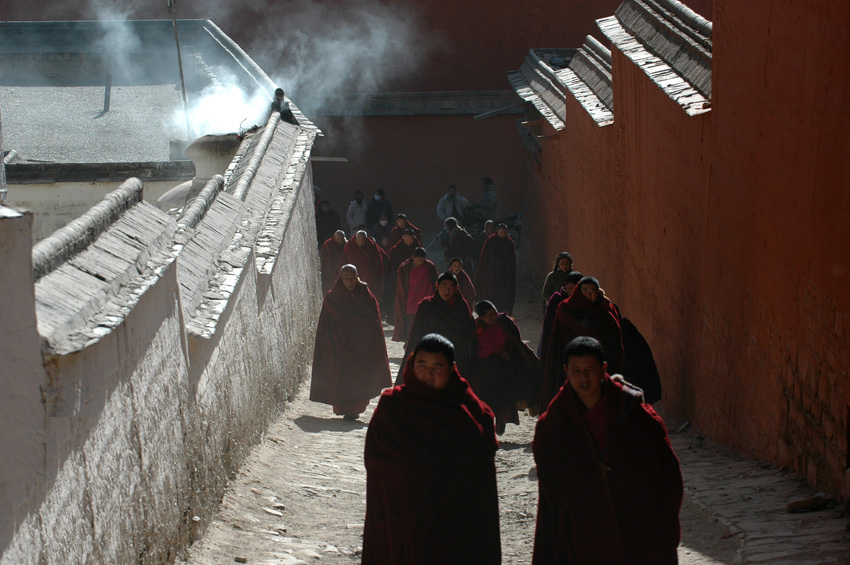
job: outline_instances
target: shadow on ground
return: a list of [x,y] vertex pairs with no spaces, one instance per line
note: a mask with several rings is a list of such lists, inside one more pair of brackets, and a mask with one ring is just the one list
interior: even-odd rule
[[292,421],[303,431],[309,433],[319,433],[325,431],[347,432],[362,429],[368,426],[366,422],[358,420],[351,421],[345,420],[341,417],[327,418],[321,418],[313,416],[303,415]]

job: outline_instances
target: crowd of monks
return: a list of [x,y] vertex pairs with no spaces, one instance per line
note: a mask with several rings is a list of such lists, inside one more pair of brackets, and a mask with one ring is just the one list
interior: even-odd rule
[[[516,261],[514,245],[502,224],[485,240],[471,278],[461,257],[448,258],[449,269],[441,274],[422,246],[421,232],[403,215],[398,216],[388,252],[361,230],[348,240],[341,229],[323,242],[320,253],[324,301],[317,328],[310,399],[331,405],[335,414],[355,421],[375,396],[381,395],[366,437],[367,504],[362,563],[500,563],[501,555],[494,454],[507,423],[518,424],[521,409],[539,418],[532,447],[539,484],[539,502],[532,563],[676,563],[682,486],[679,464],[662,421],[650,405],[662,396],[657,369],[646,341],[606,295],[598,280],[574,271],[570,253],[559,253],[542,289],[546,313],[538,350],[528,347],[511,315],[516,295]],[[392,326],[392,340],[406,344],[394,387],[388,361],[383,322]]]

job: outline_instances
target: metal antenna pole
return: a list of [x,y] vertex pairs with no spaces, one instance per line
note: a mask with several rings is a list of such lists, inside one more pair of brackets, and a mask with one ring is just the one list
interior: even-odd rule
[[176,0],[167,0],[168,5],[171,9],[177,52],[180,79],[186,126],[187,142],[191,142],[191,133],[188,112],[188,107],[185,82],[184,77],[178,31],[177,22],[174,3],[175,4]]

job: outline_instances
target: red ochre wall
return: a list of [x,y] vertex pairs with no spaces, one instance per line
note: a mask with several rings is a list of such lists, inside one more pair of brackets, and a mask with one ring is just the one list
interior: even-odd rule
[[850,52],[850,5],[820,0],[804,4],[761,0],[748,3],[715,0],[712,111],[690,118],[617,49],[613,50],[615,124],[599,129],[573,99],[568,100],[567,126],[557,141],[545,141],[542,164],[530,177],[540,181],[528,191],[525,208],[545,226],[526,233],[538,252],[524,251],[541,277],[559,249],[571,250],[578,270],[596,276],[626,317],[634,321],[653,347],[664,383],[664,407],[696,423],[708,435],[755,457],[791,467],[816,487],[849,497],[848,422],[850,415],[850,170],[850,68],[841,56]]

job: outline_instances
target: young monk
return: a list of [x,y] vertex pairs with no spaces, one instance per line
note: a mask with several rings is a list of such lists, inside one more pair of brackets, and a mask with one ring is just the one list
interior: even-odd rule
[[313,362],[310,401],[332,405],[335,414],[342,415],[349,420],[355,420],[366,408],[370,399],[378,395],[383,388],[390,386],[391,380],[385,340],[377,302],[367,285],[360,282],[355,265],[347,264],[340,269],[340,274],[334,286],[325,296],[317,327]]
[[414,317],[422,300],[432,295],[438,275],[435,265],[428,259],[426,250],[418,246],[414,251],[412,257],[406,261],[398,268],[397,279],[397,285],[394,304],[394,314],[393,318],[395,323],[392,341],[403,342],[407,340]]
[[496,429],[498,435],[504,434],[507,423],[519,424],[517,405],[519,401],[531,401],[533,412],[539,399],[539,360],[534,353],[522,340],[519,328],[513,319],[505,313],[498,313],[495,306],[490,301],[481,301],[474,306],[478,316],[476,333],[472,343],[472,358],[469,382],[480,398],[490,406],[496,417]]
[[422,247],[422,237],[421,230],[412,223],[404,213],[399,213],[396,218],[396,223],[391,232],[389,238],[389,244],[390,248],[396,245],[402,238],[405,233],[409,230],[413,232],[416,243],[417,246]]
[[464,298],[471,309],[475,303],[476,293],[474,286],[471,279],[468,274],[464,269],[464,264],[462,259],[458,257],[454,257],[450,259],[448,271],[454,273],[458,280],[459,291]]
[[[455,348],[455,361],[461,376],[468,375],[470,358],[470,348],[475,328],[475,323],[464,299],[458,291],[457,277],[447,270],[438,277],[433,296],[423,299],[420,303],[412,322],[406,345],[405,360],[409,357],[412,350],[422,337],[430,333],[438,333],[448,338]],[[404,363],[403,362],[395,383],[400,384],[402,379]]]
[[323,243],[320,253],[320,260],[322,279],[322,290],[323,294],[332,288],[338,277],[338,273],[342,263],[342,254],[346,243],[345,232],[341,230],[337,230],[334,234]]
[[406,261],[411,258],[415,249],[422,246],[416,244],[415,235],[413,230],[407,230],[398,242],[393,245],[389,252],[389,259],[386,268],[386,274],[384,282],[384,289],[382,305],[382,312],[386,312],[387,316],[387,324],[394,325],[394,305],[397,287],[397,280],[398,268]]
[[562,287],[552,294],[549,299],[545,313],[540,339],[537,350],[538,356],[541,360],[545,360],[549,341],[558,306],[572,294],[579,282],[583,277],[582,273],[575,271],[571,271],[568,275]]
[[544,309],[548,304],[549,300],[553,294],[561,289],[564,285],[570,272],[573,270],[573,262],[571,254],[565,250],[557,254],[554,268],[547,276],[543,286],[542,294]]
[[364,459],[367,473],[366,513],[363,537],[362,563],[366,565],[499,564],[501,559],[498,502],[494,457],[498,446],[494,433],[493,414],[459,375],[454,364],[454,349],[450,341],[440,335],[430,334],[418,342],[404,368],[403,384],[383,393],[367,430]]
[[532,565],[561,563],[621,565],[639,563],[664,565],[677,563],[677,547],[680,537],[679,512],[684,491],[679,463],[670,443],[664,423],[651,407],[641,403],[639,391],[626,383],[615,382],[608,376],[604,350],[598,340],[584,336],[571,340],[563,354],[567,382],[538,421],[532,448],[537,466],[539,497]]
[[508,227],[504,224],[499,224],[496,233],[487,238],[481,251],[479,262],[476,267],[474,284],[479,298],[492,301],[511,315],[515,302],[516,286],[516,259],[514,243],[508,234]]
[[601,293],[598,280],[593,277],[584,276],[571,295],[558,306],[546,355],[541,394],[541,409],[545,409],[563,383],[561,367],[565,364],[562,356],[565,345],[577,336],[589,336],[598,339],[605,349],[608,363],[612,373],[617,374],[622,372],[624,352],[619,312],[612,302]]

